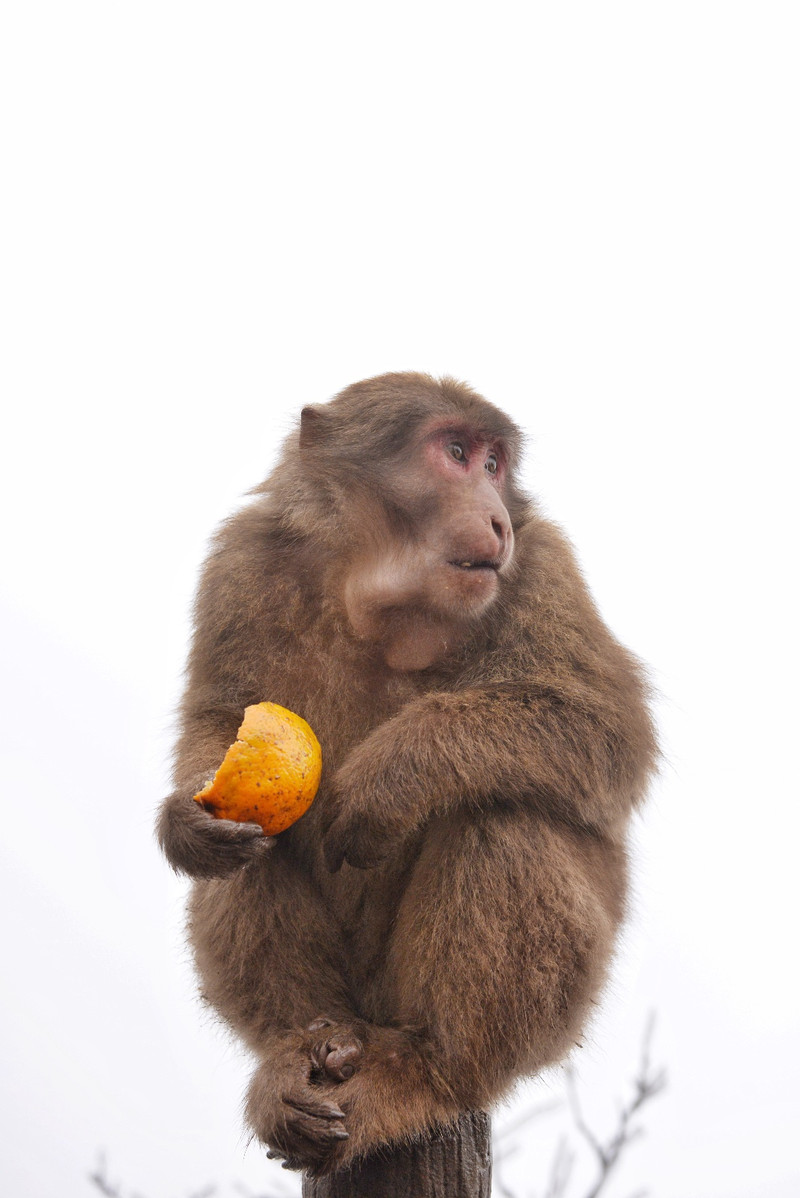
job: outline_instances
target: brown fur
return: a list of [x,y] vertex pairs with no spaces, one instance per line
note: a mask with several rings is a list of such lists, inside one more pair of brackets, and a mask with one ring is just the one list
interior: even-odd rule
[[[205,996],[259,1058],[246,1109],[253,1131],[292,1166],[322,1171],[338,1167],[381,1143],[398,1141],[495,1100],[515,1082],[569,1052],[603,980],[625,904],[627,823],[646,786],[656,755],[642,671],[602,624],[564,538],[517,489],[515,477],[520,435],[508,418],[461,383],[398,373],[351,386],[328,405],[307,409],[276,470],[217,536],[200,585],[173,793],[163,806],[158,835],[172,864],[197,878],[190,905],[190,933]],[[191,798],[220,763],[247,705],[268,698],[307,718],[324,748],[320,794],[304,818],[274,841],[254,827],[213,820]],[[472,447],[468,468],[455,460],[443,427]],[[504,467],[492,478],[481,463],[492,448]],[[458,568],[457,564],[491,557],[491,569]]]

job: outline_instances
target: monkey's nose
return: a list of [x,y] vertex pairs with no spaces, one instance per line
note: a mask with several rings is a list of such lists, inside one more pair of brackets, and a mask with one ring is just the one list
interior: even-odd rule
[[495,556],[500,566],[505,564],[511,554],[513,546],[513,532],[510,523],[494,514],[490,520],[492,531],[497,542],[497,550]]

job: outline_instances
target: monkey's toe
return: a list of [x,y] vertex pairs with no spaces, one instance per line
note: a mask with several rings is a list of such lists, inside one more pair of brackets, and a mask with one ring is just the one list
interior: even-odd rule
[[[316,1043],[311,1050],[312,1078],[319,1080],[345,1081],[352,1077],[360,1065],[363,1055],[363,1044],[348,1028],[334,1029]],[[316,1020],[314,1024],[321,1024],[319,1030],[327,1030],[331,1025],[323,1020]],[[313,1023],[309,1030],[317,1030]]]
[[282,1096],[282,1117],[279,1124],[265,1137],[269,1148],[267,1155],[270,1159],[284,1158],[283,1168],[317,1170],[329,1168],[335,1159],[337,1147],[349,1138],[344,1123],[344,1113],[334,1104],[311,1096],[308,1091],[296,1091]]

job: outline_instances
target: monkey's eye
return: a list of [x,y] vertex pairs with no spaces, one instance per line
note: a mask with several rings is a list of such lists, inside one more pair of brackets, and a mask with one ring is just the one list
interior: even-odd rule
[[489,454],[485,463],[485,470],[491,475],[496,475],[498,468],[498,462],[495,454]]
[[461,443],[455,442],[448,445],[447,450],[454,459],[459,462],[467,460],[464,448]]

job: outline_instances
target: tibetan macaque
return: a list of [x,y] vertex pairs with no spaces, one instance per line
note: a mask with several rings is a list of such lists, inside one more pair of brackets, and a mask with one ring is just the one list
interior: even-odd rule
[[[162,805],[158,838],[172,866],[194,877],[188,926],[204,996],[258,1058],[245,1109],[251,1129],[287,1166],[321,1174],[492,1103],[520,1078],[562,1058],[573,1046],[604,978],[626,902],[626,827],[646,788],[657,754],[642,669],[602,623],[564,537],[517,487],[520,433],[510,419],[463,383],[401,372],[357,383],[326,404],[307,407],[275,470],[217,536],[200,583],[172,795]],[[298,823],[271,840],[254,825],[215,820],[191,799],[215,771],[234,738],[245,707],[264,699],[286,706],[309,722],[323,746],[323,777],[316,801]]]

